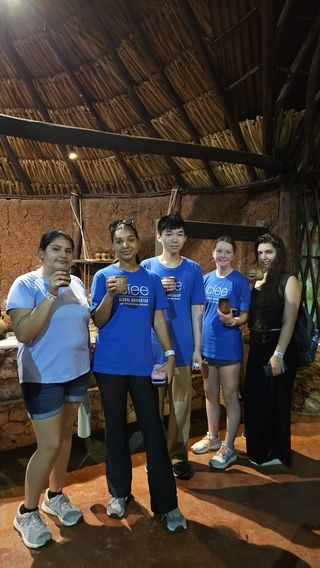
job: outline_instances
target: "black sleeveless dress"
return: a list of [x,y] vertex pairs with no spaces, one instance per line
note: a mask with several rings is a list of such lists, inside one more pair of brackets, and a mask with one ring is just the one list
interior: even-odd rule
[[284,464],[289,466],[291,461],[291,402],[293,385],[298,363],[294,340],[292,338],[285,353],[284,359],[289,368],[284,374],[277,376],[266,376],[263,368],[269,361],[277,345],[282,324],[282,317],[284,306],[284,299],[280,292],[276,293],[272,303],[272,308],[266,316],[260,314],[259,305],[261,295],[259,289],[254,288],[252,292],[249,323],[250,331],[250,347],[246,371],[244,408],[247,451],[248,458],[259,464],[278,458]]

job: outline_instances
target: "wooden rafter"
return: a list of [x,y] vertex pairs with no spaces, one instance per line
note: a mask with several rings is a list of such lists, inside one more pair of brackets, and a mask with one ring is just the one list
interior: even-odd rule
[[[178,110],[181,118],[193,141],[200,144],[200,137],[199,132],[193,123],[185,109],[183,102],[179,95],[174,88],[163,69],[154,51],[153,44],[149,40],[138,20],[134,6],[131,0],[124,0],[124,7],[128,16],[130,19],[130,23],[138,40],[154,67],[161,80],[161,83],[170,99]],[[219,181],[214,174],[209,163],[205,161],[203,165],[209,177],[209,180],[215,185],[219,185]]]
[[282,37],[286,26],[290,15],[291,14],[291,10],[294,4],[295,0],[286,0],[286,1],[282,9],[275,27],[277,45],[279,42],[281,38]]
[[[231,110],[231,106],[224,91],[221,86],[206,49],[199,31],[199,25],[189,5],[187,0],[177,0],[177,3],[181,12],[184,22],[192,39],[194,46],[207,77],[207,78],[213,89],[218,102],[224,113],[226,121],[233,135],[238,150],[247,150],[247,146],[238,123],[235,119]],[[256,179],[255,171],[248,169],[248,175],[250,180]]]
[[318,37],[320,32],[320,8],[311,26],[309,33],[307,37],[294,60],[288,73],[287,78],[283,85],[275,103],[275,115],[277,115],[282,108],[286,99],[288,95],[292,89],[296,76],[300,69],[305,57],[309,50],[312,45],[314,44]]
[[[128,93],[135,110],[140,119],[144,124],[147,134],[152,137],[157,136],[158,134],[151,121],[152,118],[141,100],[137,94],[132,83],[132,78],[122,61],[117,51],[114,39],[111,35],[109,30],[106,32],[100,23],[98,13],[95,9],[95,3],[93,0],[92,10],[95,14],[95,24],[100,30],[106,48],[112,57],[113,63]],[[171,172],[174,176],[177,184],[180,186],[186,185],[186,182],[182,176],[179,168],[172,158],[167,157],[166,160],[168,166]]]
[[316,103],[315,99],[319,81],[320,71],[320,38],[319,36],[312,60],[310,70],[307,87],[306,104],[305,127],[304,152],[303,158],[298,170],[302,170],[307,167],[312,156],[314,145],[314,132]]
[[195,159],[203,159],[247,165],[276,172],[282,172],[287,171],[287,166],[277,159],[267,155],[189,143],[185,143],[163,139],[131,136],[60,125],[29,120],[0,114],[0,131],[5,135],[51,143],[55,144],[72,145],[132,153],[155,154],[167,156],[176,156]]
[[33,195],[33,189],[30,180],[26,175],[16,155],[15,151],[14,151],[6,137],[1,135],[1,142],[8,158],[12,164],[13,167],[18,179],[19,180],[27,195]]
[[263,124],[262,145],[264,153],[270,154],[273,146],[273,112],[274,90],[275,68],[274,30],[274,11],[273,0],[261,0],[261,16],[262,38],[262,72]]

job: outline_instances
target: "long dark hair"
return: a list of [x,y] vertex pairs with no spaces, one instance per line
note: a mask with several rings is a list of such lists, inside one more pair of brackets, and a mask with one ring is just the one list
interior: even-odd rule
[[283,304],[283,297],[281,293],[281,281],[282,277],[286,272],[286,250],[282,239],[275,235],[267,233],[261,236],[256,240],[255,247],[256,258],[258,261],[258,248],[260,244],[270,244],[276,251],[276,255],[268,270],[265,282],[261,287],[259,293],[259,299],[258,310],[254,313],[250,312],[249,325],[251,331],[260,333],[266,333],[268,328],[273,320],[276,312],[280,309]]
[[256,240],[255,245],[255,249],[256,259],[258,262],[258,248],[260,244],[271,244],[276,251],[276,255],[273,262],[268,269],[265,283],[263,287],[264,294],[267,291],[273,292],[278,289],[281,277],[286,271],[286,251],[285,246],[283,240],[279,237],[273,234],[266,233],[262,235]]

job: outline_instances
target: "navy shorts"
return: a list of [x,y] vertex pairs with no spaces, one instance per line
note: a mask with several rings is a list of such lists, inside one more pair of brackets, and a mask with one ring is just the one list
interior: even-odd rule
[[59,414],[62,410],[66,401],[78,403],[83,402],[86,398],[89,380],[89,372],[79,377],[70,381],[50,384],[46,383],[22,383],[21,386],[22,393],[29,417],[33,420],[40,420],[49,418]]
[[218,368],[223,366],[227,366],[239,363],[241,363],[242,362],[238,360],[234,361],[220,359],[214,358],[210,358],[206,357],[203,359],[208,365],[209,366],[213,366]]

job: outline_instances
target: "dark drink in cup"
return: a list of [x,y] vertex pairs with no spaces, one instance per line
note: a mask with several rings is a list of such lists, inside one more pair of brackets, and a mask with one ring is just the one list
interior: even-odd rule
[[221,313],[225,314],[225,315],[230,313],[231,308],[229,299],[227,298],[220,298],[218,304],[218,308]]

